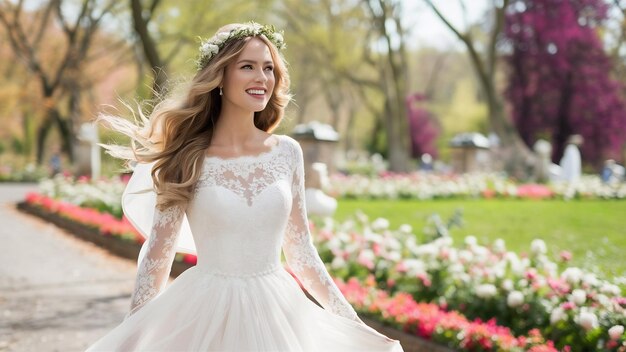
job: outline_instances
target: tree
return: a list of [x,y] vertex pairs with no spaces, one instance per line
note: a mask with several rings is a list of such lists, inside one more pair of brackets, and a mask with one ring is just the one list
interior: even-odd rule
[[601,166],[603,158],[619,159],[622,146],[626,140],[626,108],[621,96],[623,85],[611,77],[613,66],[609,57],[605,52],[596,29],[607,17],[607,4],[601,0],[513,0],[507,16],[506,34],[513,50],[508,59],[510,70],[507,96],[511,104],[515,123],[524,141],[530,146],[539,138],[550,138],[554,146],[553,160],[558,162],[561,157],[568,137],[573,134],[580,134],[586,139],[581,149],[583,160],[597,167]]
[[[389,164],[392,171],[408,171],[409,143],[408,125],[405,99],[408,93],[408,71],[406,43],[408,33],[405,29],[401,20],[402,14],[402,4],[397,1],[373,0],[362,0],[368,10],[377,33],[372,33],[370,44],[381,41],[385,44],[382,50],[386,55],[379,55],[379,68],[381,73],[380,82],[385,94],[384,110],[385,114],[384,122],[387,139]],[[369,54],[370,61],[373,55]]]
[[[528,166],[533,164],[534,157],[527,146],[522,141],[513,123],[506,113],[504,106],[504,96],[498,89],[496,82],[497,63],[499,58],[497,48],[503,27],[505,16],[505,11],[508,7],[509,0],[494,1],[490,11],[491,19],[491,26],[489,30],[487,42],[484,46],[484,50],[479,50],[479,46],[470,26],[464,31],[456,27],[439,9],[431,0],[423,0],[465,46],[482,90],[487,100],[489,128],[500,138],[501,150],[500,157],[505,163],[505,169],[515,176],[523,178],[527,177],[529,172]],[[465,14],[466,8],[464,2],[460,0],[460,4]]]
[[186,66],[192,67],[190,58],[197,53],[197,36],[209,37],[222,25],[236,21],[241,18],[256,19],[266,16],[271,0],[250,1],[244,0],[223,1],[219,0],[207,0],[202,2],[192,1],[187,2],[162,0],[128,0],[132,21],[134,38],[141,51],[141,56],[138,61],[140,73],[143,69],[143,63],[147,63],[152,74],[151,92],[158,96],[168,89],[168,78],[173,68]]
[[[368,33],[371,29],[369,17],[360,3],[342,0],[315,0],[306,2],[290,0],[281,2],[277,9],[277,14],[287,22],[283,25],[290,41],[286,54],[291,64],[292,87],[297,105],[297,122],[302,123],[309,119],[323,119],[328,114],[328,121],[344,138],[343,148],[350,150],[357,144],[357,140],[370,146],[384,128],[373,128],[370,138],[363,130],[370,127],[363,120],[382,120],[382,102],[384,97],[379,80],[378,66],[373,64],[363,58],[368,51]],[[328,112],[319,103],[320,101],[327,107]]]
[[[83,0],[74,19],[69,19],[62,9],[63,0],[52,0],[33,13],[23,13],[23,0],[16,3],[3,2],[0,6],[0,23],[4,28],[14,54],[28,69],[38,81],[42,97],[42,104],[45,110],[43,119],[37,127],[36,138],[36,161],[42,163],[46,138],[51,128],[56,126],[62,139],[63,151],[73,160],[74,124],[78,114],[81,86],[79,82],[81,70],[88,59],[89,50],[102,18],[115,9],[116,1],[111,0],[103,4],[93,0]],[[61,49],[55,51],[61,55],[57,58],[44,57],[43,53],[47,45],[46,34],[62,32],[66,44],[57,43]],[[63,117],[61,106],[65,101],[68,105],[68,115]],[[53,16],[56,22],[50,23]]]

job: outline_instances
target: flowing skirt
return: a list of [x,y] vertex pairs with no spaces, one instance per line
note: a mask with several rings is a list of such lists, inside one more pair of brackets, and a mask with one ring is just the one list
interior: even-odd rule
[[184,272],[158,295],[108,333],[93,344],[87,351],[295,351],[403,351],[398,341],[390,339],[365,325],[331,313],[318,306],[307,298],[291,275],[284,268],[279,267],[264,273],[248,277],[234,276],[211,272],[195,266]]

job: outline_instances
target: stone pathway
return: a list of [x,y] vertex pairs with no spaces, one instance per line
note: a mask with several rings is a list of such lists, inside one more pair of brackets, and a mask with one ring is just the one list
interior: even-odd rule
[[136,268],[135,262],[114,256],[97,246],[76,238],[62,230],[37,218],[22,213],[15,209],[15,202],[21,200],[27,192],[36,189],[36,185],[0,184],[0,285],[0,351],[30,352],[63,351],[83,351],[100,337],[121,322],[129,307],[130,294],[133,287]]

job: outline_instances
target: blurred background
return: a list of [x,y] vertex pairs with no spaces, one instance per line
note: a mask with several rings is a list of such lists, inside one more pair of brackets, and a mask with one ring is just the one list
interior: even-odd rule
[[[282,128],[289,132],[296,124],[317,121],[329,124],[340,134],[339,150],[382,154],[392,171],[414,170],[423,153],[445,163],[451,163],[450,140],[461,132],[479,132],[511,153],[507,158],[528,157],[534,143],[540,138],[552,142],[551,160],[558,164],[570,134],[581,134],[586,142],[582,145],[583,167],[590,172],[600,172],[605,159],[624,160],[623,54],[623,11],[620,2],[573,1],[565,8],[547,2],[509,1],[505,10],[500,2],[479,1],[468,4],[458,2],[396,1],[192,1],[184,4],[166,1],[2,1],[2,37],[1,138],[2,178],[11,178],[10,173],[49,167],[58,154],[63,170],[71,171],[80,155],[80,128],[108,105],[120,107],[120,102],[142,102],[192,76],[199,36],[207,38],[226,22],[254,20],[284,29],[289,48],[284,53],[290,65],[294,98]],[[118,166],[104,154],[102,172],[110,176]],[[107,141],[116,138],[101,131],[99,139]],[[508,171],[524,172],[506,164]]]
[[[101,110],[129,117],[140,107],[148,114],[158,94],[166,94],[193,76],[200,38],[209,38],[225,23],[254,21],[283,29],[294,100],[276,133],[293,135],[303,146],[307,171],[307,199],[318,249],[335,278],[357,278],[370,289],[409,293],[415,301],[433,303],[440,311],[458,310],[469,319],[492,320],[511,329],[516,338],[538,334],[536,341],[550,340],[558,347],[581,351],[626,349],[623,332],[626,278],[624,215],[626,211],[624,173],[626,157],[626,0],[261,0],[257,1],[85,0],[0,0],[0,187],[7,224],[19,214],[11,212],[16,202],[67,217],[96,219],[80,211],[96,211],[109,217],[89,223],[98,233],[135,243],[138,236],[122,216],[119,199],[129,175],[122,162],[104,153],[97,143],[128,143],[92,121]],[[0,272],[7,303],[25,299],[9,272]],[[8,307],[11,323],[0,328],[0,337],[15,335],[29,319]],[[456,349],[465,348],[447,331],[469,331],[441,329],[438,342]],[[37,230],[24,229],[31,237],[2,233],[7,241],[37,243]],[[83,339],[88,340],[114,326],[116,314],[110,317]],[[133,268],[127,270],[120,301],[132,286]],[[16,253],[6,264],[27,267],[26,260]],[[530,349],[530,344],[516,342],[502,350]],[[21,347],[0,339],[0,350]],[[194,259],[180,255],[177,261],[193,265]],[[406,318],[399,319],[394,327],[406,330]],[[434,341],[433,333],[413,334]],[[117,313],[124,312],[125,302],[117,303]],[[79,207],[61,209],[60,203]],[[27,283],[37,281],[24,273]]]

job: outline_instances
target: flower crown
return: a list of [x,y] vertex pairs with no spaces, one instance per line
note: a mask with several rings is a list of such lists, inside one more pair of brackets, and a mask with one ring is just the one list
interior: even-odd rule
[[220,32],[211,38],[205,41],[201,41],[199,49],[199,54],[196,63],[198,71],[202,70],[214,56],[216,56],[219,52],[229,41],[242,39],[248,37],[263,35],[275,45],[279,51],[286,47],[283,38],[282,31],[278,32],[273,25],[263,25],[253,22],[249,22],[227,32]]

